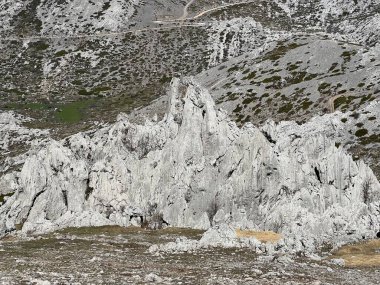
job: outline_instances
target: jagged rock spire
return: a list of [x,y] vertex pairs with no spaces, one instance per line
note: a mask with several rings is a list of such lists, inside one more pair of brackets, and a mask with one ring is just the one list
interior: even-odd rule
[[363,162],[356,162],[340,148],[336,148],[334,143],[322,135],[312,136],[295,129],[293,134],[282,134],[276,124],[270,122],[262,131],[250,124],[240,129],[227,117],[225,111],[217,110],[209,92],[190,78],[172,80],[169,94],[170,98],[167,117],[158,122],[148,122],[144,125],[132,124],[122,115],[114,125],[89,133],[80,133],[59,142],[54,141],[27,160],[19,175],[18,191],[0,207],[0,235],[20,228],[22,232],[41,233],[69,226],[90,226],[112,224],[125,226],[144,223],[155,219],[170,226],[200,228],[208,228],[212,223],[227,222],[236,227],[248,227],[282,232],[289,247],[296,248],[306,247],[313,249],[324,241],[331,239],[336,242],[340,239],[347,240],[373,234],[380,226],[379,192],[380,186],[372,172]]

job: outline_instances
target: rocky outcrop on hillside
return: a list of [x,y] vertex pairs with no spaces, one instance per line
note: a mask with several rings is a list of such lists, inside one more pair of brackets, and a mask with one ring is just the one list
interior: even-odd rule
[[372,46],[378,43],[380,36],[380,4],[379,0],[319,0],[309,0],[305,1],[301,0],[276,0],[275,2],[288,13],[288,16],[292,18],[295,23],[301,25],[306,25],[310,28],[317,27],[324,29],[327,33],[336,33],[340,35],[344,35],[351,41]]
[[312,135],[295,129],[282,136],[276,126],[270,124],[262,131],[250,124],[240,129],[229,119],[223,110],[217,110],[209,93],[190,78],[174,79],[171,84],[169,110],[164,119],[158,122],[153,119],[142,125],[131,124],[126,116],[120,115],[116,124],[96,131],[78,134],[61,141],[53,141],[34,155],[28,158],[18,176],[16,191],[0,208],[0,235],[19,229],[25,233],[43,233],[70,226],[92,226],[114,224],[125,226],[147,224],[157,227],[163,225],[207,229],[213,224],[228,223],[235,227],[278,231],[284,235],[287,247],[298,249],[314,249],[323,242],[334,243],[373,236],[380,226],[380,210],[379,203],[380,185],[369,167],[360,161],[356,162],[332,141],[322,134]]
[[[31,146],[38,145],[43,145],[43,142],[49,138],[49,130],[44,130],[29,128],[24,125],[26,123],[30,123],[33,119],[22,116],[13,112],[4,111],[0,113],[0,176],[5,173],[10,171],[13,168],[23,163],[26,156],[25,153]],[[0,189],[0,195],[2,190]]]
[[268,47],[271,43],[289,38],[292,34],[290,32],[282,31],[275,31],[265,27],[260,22],[256,22],[253,18],[247,17],[249,18],[238,18],[231,20],[216,22],[212,25],[209,33],[208,48],[210,52],[209,66],[211,67],[229,59],[233,58],[248,52],[258,53],[257,55]]
[[0,204],[16,191],[18,187],[18,174],[15,170],[20,169],[29,155],[33,152],[31,149],[38,145],[40,147],[49,141],[50,134],[49,130],[32,129],[23,125],[26,123],[30,123],[33,119],[22,116],[13,112],[5,111],[0,113]]

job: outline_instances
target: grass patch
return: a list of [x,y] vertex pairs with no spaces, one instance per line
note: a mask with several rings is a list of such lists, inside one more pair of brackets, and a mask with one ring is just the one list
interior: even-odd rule
[[48,109],[48,105],[41,103],[29,103],[24,106],[27,108],[33,110],[44,110]]
[[282,235],[271,231],[256,231],[246,230],[236,229],[236,234],[238,238],[255,238],[261,242],[268,243],[275,243],[282,239]]
[[380,251],[379,253],[380,245],[380,239],[376,240],[372,240],[365,242],[351,245],[347,245],[342,247],[335,252],[331,258],[342,258],[345,262],[345,266],[350,267],[380,267]]
[[82,120],[84,112],[84,110],[89,108],[90,106],[94,101],[92,100],[88,100],[84,101],[80,101],[67,104],[61,107],[60,111],[57,115],[58,119],[66,123],[76,123]]

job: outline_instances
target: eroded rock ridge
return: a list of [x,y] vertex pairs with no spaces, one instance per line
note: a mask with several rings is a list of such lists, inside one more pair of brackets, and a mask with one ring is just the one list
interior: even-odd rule
[[169,92],[169,110],[163,120],[157,122],[154,118],[141,125],[131,123],[125,115],[120,115],[116,123],[96,131],[78,134],[59,141],[52,141],[27,159],[21,171],[15,174],[17,180],[16,191],[0,208],[0,235],[17,230],[26,233],[43,233],[71,226],[96,226],[114,224],[125,226],[153,223],[174,226],[206,229],[215,224],[228,223],[234,227],[270,230],[282,233],[288,247],[313,249],[325,242],[337,243],[373,236],[380,227],[380,185],[370,168],[360,161],[355,161],[341,148],[335,147],[335,142],[320,133],[314,134],[301,127],[290,130],[292,123],[284,132],[284,126],[269,122],[260,130],[249,123],[240,129],[231,121],[223,110],[217,110],[209,93],[191,78],[173,79]]

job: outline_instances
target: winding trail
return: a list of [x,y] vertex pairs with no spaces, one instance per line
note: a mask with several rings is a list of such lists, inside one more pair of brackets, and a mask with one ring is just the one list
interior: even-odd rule
[[188,9],[195,1],[196,0],[192,0],[188,2],[184,8],[183,15],[180,17],[176,19],[172,20],[158,20],[153,22],[156,23],[160,23],[162,24],[167,23],[171,23],[180,21],[191,20],[195,20],[211,12],[234,6],[256,2],[254,0],[244,1],[239,2],[235,3],[227,4],[219,6],[202,11],[192,17],[187,17],[188,15]]
[[192,19],[196,19],[202,17],[202,16],[211,12],[226,8],[233,6],[244,4],[252,3],[256,1],[251,0],[249,1],[244,1],[236,3],[234,3],[223,5],[208,9],[208,10],[203,11],[191,18]]
[[344,95],[338,95],[331,97],[328,101],[327,103],[329,111],[331,112],[329,113],[334,113],[335,111],[335,104],[334,104],[337,99],[343,96]]
[[176,20],[186,20],[186,19],[188,15],[188,8],[193,4],[195,0],[190,0],[186,5],[184,8],[182,16]]

